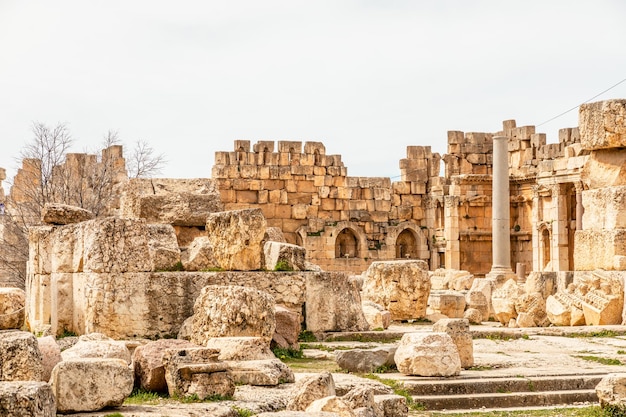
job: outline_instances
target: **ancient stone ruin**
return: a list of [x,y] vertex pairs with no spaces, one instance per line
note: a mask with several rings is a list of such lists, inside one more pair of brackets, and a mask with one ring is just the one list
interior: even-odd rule
[[[339,155],[328,155],[322,142],[236,142],[233,152],[217,152],[211,179],[128,179],[120,147],[107,148],[101,157],[71,153],[58,172],[80,181],[88,205],[48,202],[16,228],[16,208],[39,203],[24,189],[37,175],[37,161],[25,160],[8,197],[1,187],[6,174],[0,170],[0,236],[7,247],[25,241],[27,258],[3,249],[0,274],[0,344],[7,345],[0,360],[0,410],[8,415],[51,415],[119,407],[135,386],[176,397],[234,397],[239,386],[266,387],[295,384],[276,409],[387,417],[406,415],[406,401],[380,387],[338,390],[330,373],[299,379],[269,348],[298,349],[298,335],[304,330],[321,338],[332,332],[382,331],[394,323],[428,320],[434,323],[429,332],[406,332],[393,348],[359,349],[335,355],[338,366],[353,373],[393,367],[406,377],[455,377],[474,365],[474,350],[469,325],[491,320],[512,328],[624,324],[624,290],[626,264],[626,99],[581,105],[579,127],[560,130],[558,143],[547,144],[545,135],[507,119],[498,132],[448,132],[448,153],[442,156],[423,146],[408,146],[406,158],[400,161],[401,179],[349,177]],[[107,198],[100,198],[87,180],[107,171]],[[18,394],[30,398],[21,410],[5,408]],[[80,335],[72,347],[61,349],[60,336]],[[53,179],[52,186],[67,187],[65,182]]]

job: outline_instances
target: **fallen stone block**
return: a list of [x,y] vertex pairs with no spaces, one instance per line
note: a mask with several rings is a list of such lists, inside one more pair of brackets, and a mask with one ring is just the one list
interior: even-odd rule
[[626,373],[613,373],[604,376],[595,389],[599,400],[601,408],[614,407],[623,411],[626,409]]
[[323,398],[336,395],[334,381],[332,375],[328,372],[323,372],[323,373],[307,377],[297,382],[293,390],[293,396],[287,406],[287,410],[298,411],[303,411],[314,401]]
[[185,271],[199,271],[220,268],[213,254],[213,250],[209,238],[206,236],[201,236],[195,238],[186,250],[181,255],[181,261]]
[[264,246],[265,269],[271,271],[299,271],[306,270],[305,260],[306,252],[305,248],[295,245],[281,242],[267,241]]
[[277,358],[272,359],[235,361],[226,361],[231,376],[235,384],[240,385],[267,386],[276,386],[285,383],[291,383],[295,381],[295,376],[289,367]]
[[384,309],[384,307],[371,301],[366,300],[362,302],[362,307],[365,318],[369,325],[370,329],[387,329],[391,323],[391,316],[390,312]]
[[350,372],[363,373],[371,373],[383,367],[391,368],[395,365],[394,358],[396,347],[382,347],[373,349],[354,349],[342,351],[335,351],[336,359],[337,363],[341,368]]
[[14,288],[7,287],[3,288],[0,288],[0,330],[13,329],[20,329],[24,326],[25,310],[25,291],[19,288]]
[[319,399],[314,401],[307,407],[305,411],[310,412],[330,412],[338,414],[341,417],[355,417],[354,413],[348,404],[342,399],[336,396],[331,396]]
[[406,402],[406,398],[399,395],[391,394],[393,395],[375,395],[374,399],[376,404],[383,410],[384,417],[406,417],[408,414],[408,407]]
[[0,415],[4,417],[56,417],[57,413],[56,400],[50,385],[44,382],[24,381],[16,381],[10,382],[4,381],[0,381]]
[[53,369],[62,359],[60,347],[53,336],[44,336],[46,337],[37,338],[38,346],[42,356],[42,361],[43,371],[41,380],[45,382],[49,381]]
[[184,348],[199,347],[188,341],[176,339],[161,339],[159,340],[150,342],[144,345],[137,347],[133,353],[133,361],[136,384],[139,388],[146,391],[167,393],[167,386],[165,378],[165,368],[163,362],[164,352],[168,349]]
[[131,394],[134,380],[132,371],[128,366],[126,362],[120,359],[84,358],[80,359],[65,360],[56,365],[52,372],[50,383],[57,402],[57,411],[63,413],[97,411],[107,407],[117,407],[121,406],[125,398]]
[[275,359],[275,356],[271,350],[267,339],[260,337],[216,337],[208,340],[204,346],[205,347],[219,350],[218,360],[223,361],[247,361],[256,360]]
[[474,366],[473,345],[473,341],[469,326],[469,321],[465,319],[443,319],[433,324],[433,332],[442,332],[448,334],[452,339],[457,348],[462,368],[468,368]]
[[461,364],[458,351],[451,337],[445,333],[405,333],[400,341],[394,357],[395,362],[399,372],[407,375],[426,376],[451,376],[458,375],[461,370]]
[[59,203],[46,203],[42,210],[42,219],[43,223],[58,225],[64,225],[86,221],[95,218],[94,213],[83,208]]
[[41,381],[43,373],[42,356],[35,336],[28,332],[13,330],[2,330],[0,333],[0,381]]
[[277,347],[285,349],[290,349],[298,350],[299,348],[298,338],[301,331],[301,323],[300,314],[299,314],[279,305],[275,305],[275,314],[276,328],[271,343],[271,347]]
[[[131,362],[131,354],[123,341],[116,341],[98,333],[93,334],[80,336],[78,342],[71,347],[61,352],[62,360],[68,360],[86,358],[115,358],[123,360],[129,365]],[[95,339],[90,339],[90,336],[97,338]]]

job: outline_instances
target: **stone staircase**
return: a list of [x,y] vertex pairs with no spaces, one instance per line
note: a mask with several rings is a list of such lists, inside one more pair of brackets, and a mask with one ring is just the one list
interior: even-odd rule
[[441,379],[437,380],[423,378],[411,380],[403,380],[402,382],[415,401],[424,405],[427,410],[456,410],[499,409],[525,407],[544,407],[560,405],[574,405],[582,403],[597,403],[598,399],[594,388],[605,374],[586,374],[584,375],[564,375],[525,377],[502,376],[498,377]]

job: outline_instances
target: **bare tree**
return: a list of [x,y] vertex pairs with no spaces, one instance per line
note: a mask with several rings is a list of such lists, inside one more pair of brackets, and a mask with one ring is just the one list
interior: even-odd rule
[[135,142],[135,146],[127,158],[128,176],[131,178],[144,178],[151,177],[161,172],[166,162],[166,160],[163,154],[156,154],[153,148],[145,141],[141,140]]

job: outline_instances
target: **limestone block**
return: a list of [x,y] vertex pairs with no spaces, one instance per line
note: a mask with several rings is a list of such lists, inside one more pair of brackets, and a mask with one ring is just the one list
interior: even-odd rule
[[574,256],[574,265],[576,271],[588,271],[598,269],[609,270],[613,270],[615,266],[615,256],[626,256],[626,229],[616,229],[614,230],[586,230],[576,231],[575,235]]
[[152,270],[152,264],[149,250],[147,229],[145,221],[140,219],[136,220],[115,218],[100,218],[82,223],[84,244],[84,272],[107,273],[132,272],[146,272]]
[[407,375],[426,376],[452,376],[459,375],[461,368],[459,353],[451,337],[445,333],[405,333],[399,343],[394,359],[399,372]]
[[533,271],[528,274],[524,288],[526,293],[532,293],[539,292],[544,299],[556,292],[557,288],[557,272],[549,272]]
[[191,342],[204,346],[211,337],[243,336],[263,337],[270,341],[275,331],[274,298],[266,293],[252,288],[232,286],[208,286],[203,288],[194,305],[194,313],[192,323]]
[[50,256],[51,268],[51,272],[68,273],[81,272],[83,267],[83,252],[84,254],[83,239],[84,225],[80,224],[70,225],[62,227],[55,227],[54,231],[50,237],[51,251]]
[[17,330],[2,330],[0,333],[0,381],[41,381],[43,373],[42,356],[38,346],[36,337],[31,333]]
[[388,394],[386,395],[375,395],[374,400],[377,406],[382,410],[382,414],[386,417],[404,417],[408,416],[408,408],[406,398],[402,396],[394,394]]
[[212,179],[147,179],[133,178],[124,183],[120,203],[120,215],[129,218],[142,218],[151,223],[163,223],[184,226],[205,226],[207,217],[210,213],[222,211],[223,207],[216,181]]
[[475,278],[474,275],[467,271],[463,270],[445,269],[445,277],[443,283],[443,289],[448,289],[456,291],[461,291],[470,289]]
[[46,203],[42,210],[42,220],[44,223],[56,225],[64,225],[81,222],[93,219],[96,216],[92,212],[80,207],[57,203]]
[[235,361],[226,361],[231,376],[235,384],[240,385],[265,386],[275,386],[285,383],[291,383],[295,382],[295,377],[292,370],[284,363],[275,357],[271,359]]
[[612,373],[603,377],[599,384],[595,388],[601,407],[606,408],[610,406],[622,410],[626,407],[626,373]]
[[[512,319],[512,322],[514,322],[514,326],[520,328],[537,327],[537,325],[535,321],[531,315],[527,313],[522,312],[520,313],[519,313],[516,319]],[[513,325],[508,326],[513,328]]]
[[285,349],[290,348],[297,350],[299,349],[298,337],[301,331],[301,319],[299,314],[279,305],[276,305],[275,310],[276,329],[272,339],[271,345]]
[[335,353],[337,363],[341,368],[350,372],[365,373],[369,373],[373,372],[379,368],[384,367],[390,368],[395,365],[394,358],[396,347],[381,347],[373,349],[362,349],[340,350]]
[[341,417],[355,417],[355,415],[348,404],[340,398],[336,396],[331,396],[323,398],[314,401],[307,407],[305,411],[310,412],[331,412],[336,414]]
[[85,358],[79,359],[65,360],[56,365],[52,372],[50,383],[57,402],[57,412],[64,413],[97,411],[107,407],[117,407],[121,406],[125,398],[129,396],[133,388],[133,372],[124,361],[119,359]]
[[165,368],[163,362],[164,352],[168,349],[185,348],[198,347],[187,340],[171,339],[160,339],[137,347],[133,353],[133,360],[135,380],[135,385],[146,391],[166,393],[167,389],[165,378]]
[[51,388],[49,384],[43,382],[25,381],[20,381],[10,382],[0,381],[0,415],[7,417],[57,417],[57,412],[56,401]]
[[38,346],[42,356],[42,363],[43,371],[41,380],[45,382],[49,381],[53,369],[56,364],[62,361],[61,351],[59,346],[53,336],[46,336],[44,337],[37,338]]
[[613,148],[626,147],[626,100],[607,100],[591,103],[586,103],[581,105],[579,109],[579,128],[582,146],[588,150],[604,149]]
[[391,323],[391,314],[380,305],[373,302],[365,300],[366,301],[362,301],[362,307],[364,315],[366,320],[369,325],[370,329],[384,329],[388,328]]
[[468,320],[470,324],[479,324],[483,321],[483,317],[481,311],[475,308],[468,308],[464,313],[463,318]]
[[266,231],[263,240],[266,241],[281,242],[286,243],[285,237],[282,231],[279,227],[266,227]]
[[465,296],[459,292],[443,290],[438,290],[432,291],[432,289],[428,301],[428,308],[429,314],[438,313],[442,314],[450,318],[462,318],[465,310],[466,305]]
[[616,186],[590,190],[586,190],[582,192],[584,210],[583,217],[584,230],[593,229],[599,230],[602,229],[622,229],[626,228],[626,186]]
[[562,304],[555,296],[551,295],[546,299],[546,313],[549,321],[556,326],[571,326],[571,312],[570,308],[566,305]]
[[169,395],[183,397],[197,395],[200,400],[216,395],[220,395],[224,397],[231,397],[235,390],[235,385],[228,371],[228,366],[223,362],[218,361],[217,357],[219,353],[217,349],[199,348],[177,348],[164,350],[163,359],[165,374]]
[[30,266],[30,272],[33,274],[50,274],[51,270],[51,236],[56,228],[49,226],[33,226],[28,228],[29,250],[29,258],[28,263]]
[[287,270],[300,271],[306,269],[305,262],[306,251],[303,247],[287,243],[267,241],[264,246],[265,269],[270,271],[277,270]]
[[261,244],[265,235],[266,221],[260,209],[244,209],[210,214],[207,219],[206,228],[213,250],[214,256],[221,268],[228,270],[256,270],[261,268]]
[[325,372],[306,377],[296,382],[296,384],[293,390],[293,397],[288,401],[287,410],[300,411],[306,410],[308,406],[316,400],[336,395],[334,380],[332,375],[328,372]]
[[76,344],[70,348],[63,351],[61,355],[64,361],[75,359],[90,358],[113,358],[123,360],[127,365],[131,363],[131,354],[123,341],[118,341],[105,337],[91,341],[88,337],[81,336]]
[[470,290],[466,295],[466,301],[468,308],[467,310],[476,310],[479,312],[482,322],[488,320],[490,316],[490,303],[483,291],[477,290]]
[[600,150],[592,151],[587,160],[581,172],[581,180],[586,184],[589,189],[598,189],[613,186],[622,186],[626,185],[626,150],[612,149]]
[[306,314],[306,329],[312,332],[333,331],[358,331],[370,329],[362,311],[360,294],[355,286],[344,273],[332,272],[307,273],[306,280],[305,302]]
[[168,270],[181,261],[181,256],[176,234],[174,229],[171,225],[161,224],[147,224],[148,242],[148,249],[151,262],[150,271]]
[[419,260],[403,260],[401,261],[383,261],[373,262],[364,274],[363,298],[381,305],[390,312],[392,320],[406,320],[424,317],[426,313],[426,308],[431,286],[426,262]]
[[516,318],[517,314],[515,306],[515,303],[518,297],[522,294],[522,290],[518,286],[515,280],[507,280],[503,285],[492,293],[491,301],[495,317],[497,318],[500,323],[507,324],[512,319]]
[[525,313],[531,318],[534,323],[534,326],[522,326],[525,327],[532,327],[536,326],[543,327],[549,325],[549,322],[546,311],[546,304],[541,292],[535,292],[533,293],[527,293],[522,295],[515,300],[515,309],[518,315],[521,313]]
[[244,361],[255,360],[274,359],[275,357],[269,347],[269,344],[266,338],[258,337],[215,337],[208,340],[204,346],[210,348],[219,350],[218,360],[223,361]]
[[468,368],[474,366],[473,347],[473,342],[471,333],[469,327],[469,321],[465,319],[442,319],[433,324],[433,332],[440,332],[447,333],[452,339],[457,348],[462,368]]
[[25,312],[25,291],[19,288],[4,287],[0,287],[0,330],[11,329],[21,329],[24,324]]
[[194,239],[186,251],[181,253],[181,261],[185,271],[199,271],[218,268],[218,264],[213,254],[213,250],[209,238],[206,236],[201,236]]

